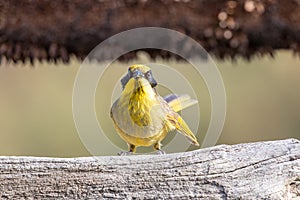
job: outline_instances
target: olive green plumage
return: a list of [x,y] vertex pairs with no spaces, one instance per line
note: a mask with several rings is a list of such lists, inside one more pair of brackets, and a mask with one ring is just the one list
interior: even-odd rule
[[[158,94],[155,89],[156,82],[152,76],[150,68],[144,65],[134,65],[129,68],[128,73],[122,80],[123,90],[119,99],[116,100],[112,106],[111,111],[111,117],[115,125],[117,131],[121,138],[127,142],[129,146],[129,153],[134,153],[137,146],[149,146],[153,145],[155,149],[162,153],[160,142],[166,137],[167,133],[173,130],[176,130],[185,135],[192,144],[199,145],[196,138],[188,126],[177,112],[183,109],[196,103],[197,101],[193,100],[187,95],[170,95],[167,97],[167,101]],[[127,154],[125,151],[120,154]]]

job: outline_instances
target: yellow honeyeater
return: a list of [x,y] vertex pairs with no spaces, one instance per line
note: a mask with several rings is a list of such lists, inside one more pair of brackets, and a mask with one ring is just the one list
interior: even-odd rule
[[177,112],[198,102],[192,99],[187,95],[177,95],[173,94],[169,95],[164,98],[157,93],[155,87],[157,84],[152,75],[150,68],[144,65],[134,65],[128,68],[128,72],[121,81],[123,88],[121,95],[114,103],[112,106],[110,115],[115,125],[117,131],[121,138],[126,141],[129,147],[129,152],[122,152],[118,155],[127,155],[135,152],[137,146],[149,146],[153,145],[154,149],[161,153],[165,153],[161,149],[161,142],[171,130],[176,130],[184,135],[193,144],[198,146],[199,145],[196,138],[183,119]]

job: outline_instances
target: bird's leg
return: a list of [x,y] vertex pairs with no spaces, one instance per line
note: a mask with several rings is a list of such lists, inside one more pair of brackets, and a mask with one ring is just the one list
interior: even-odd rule
[[136,152],[136,146],[131,144],[128,144],[129,148],[129,151],[127,151],[123,152],[123,151],[118,153],[119,156],[124,156],[131,155]]
[[157,154],[161,155],[166,154],[165,151],[161,150],[161,143],[160,142],[156,142],[158,143],[154,144],[153,148],[155,149]]

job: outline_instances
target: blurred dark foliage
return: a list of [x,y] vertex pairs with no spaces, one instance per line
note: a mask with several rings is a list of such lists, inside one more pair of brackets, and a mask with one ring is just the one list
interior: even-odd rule
[[[117,0],[113,1],[107,0],[100,1],[96,0],[75,0],[71,1],[65,0],[52,1],[48,0],[0,0],[0,55],[15,62],[35,59],[53,61],[61,59],[64,63],[69,61],[70,55],[74,55],[80,59],[84,58],[94,47],[107,38],[122,31],[139,27],[151,26],[168,28],[179,31],[191,37],[197,41],[210,53],[221,59],[241,57],[250,59],[254,55],[270,54],[272,57],[274,49],[290,49],[298,55],[300,51],[300,0],[294,0],[281,1],[277,0],[193,0],[159,0],[155,1],[139,0]],[[145,49],[153,59],[157,56],[165,58],[172,57],[171,53],[159,50]],[[120,57],[121,61],[131,59],[136,56],[136,52],[132,52]],[[186,51],[193,51],[187,47]]]

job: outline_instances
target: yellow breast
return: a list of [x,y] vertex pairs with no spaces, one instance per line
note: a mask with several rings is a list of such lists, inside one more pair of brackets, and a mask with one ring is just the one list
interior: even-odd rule
[[165,114],[162,109],[160,103],[157,99],[157,95],[146,79],[142,78],[138,81],[134,79],[130,79],[123,91],[120,97],[114,104],[111,111],[114,122],[120,135],[123,135],[122,139],[129,140],[132,136],[136,141],[137,137],[140,140],[149,140],[150,137],[152,140],[159,135],[161,135],[164,128],[164,122]]

